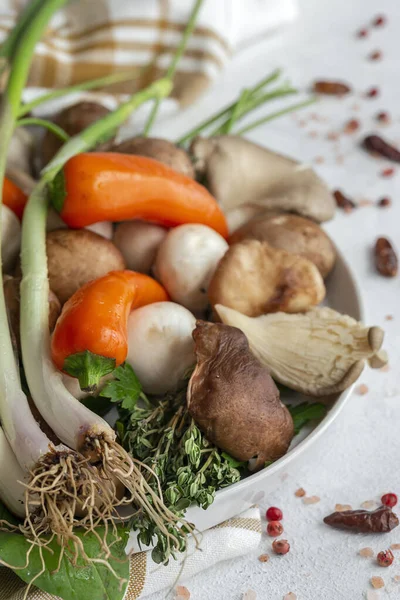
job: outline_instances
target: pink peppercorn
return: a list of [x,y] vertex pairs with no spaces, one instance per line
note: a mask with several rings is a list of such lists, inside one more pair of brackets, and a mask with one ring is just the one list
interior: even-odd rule
[[267,526],[267,532],[269,536],[274,537],[279,537],[283,532],[283,528],[282,524],[278,521],[270,521]]
[[276,507],[270,507],[266,512],[266,519],[269,521],[278,521],[282,520],[283,516],[282,510]]
[[281,555],[288,553],[290,549],[290,545],[288,541],[286,540],[274,540],[273,544],[272,542],[272,547],[275,553]]
[[381,501],[383,505],[390,507],[394,507],[397,504],[398,500],[397,495],[393,493],[386,493],[381,497]]

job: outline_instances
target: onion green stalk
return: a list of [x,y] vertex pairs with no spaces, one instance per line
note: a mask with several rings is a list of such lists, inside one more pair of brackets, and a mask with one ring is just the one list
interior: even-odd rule
[[[193,9],[179,45],[167,70],[165,77],[172,83],[175,72],[179,62],[185,51],[189,39],[194,29],[196,22],[203,0],[196,0]],[[147,137],[153,125],[159,108],[160,99],[156,99],[153,107],[145,126],[143,135]]]
[[70,137],[61,127],[51,121],[45,119],[29,117],[20,119],[16,123],[16,127],[25,126],[37,126],[45,128],[51,132],[64,142],[68,141]]

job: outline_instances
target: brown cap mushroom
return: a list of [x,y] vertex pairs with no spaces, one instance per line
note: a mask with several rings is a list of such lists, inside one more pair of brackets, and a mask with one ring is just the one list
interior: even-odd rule
[[214,324],[198,320],[193,334],[197,364],[190,380],[187,393],[187,403],[189,412],[209,440],[238,460],[249,461],[252,468],[259,469],[263,467],[266,461],[272,461],[282,456],[287,451],[294,432],[292,419],[286,407],[281,403],[278,391],[269,373],[251,353],[246,337],[239,329],[219,323]]
[[181,173],[189,177],[194,178],[194,168],[187,152],[166,139],[156,138],[133,137],[125,140],[118,144],[111,146],[110,151],[119,153],[139,155],[155,159],[167,165],[176,171]]
[[279,313],[251,318],[237,311],[222,305],[216,305],[215,310],[222,322],[241,329],[247,337],[252,352],[269,371],[274,379],[292,389],[313,396],[323,396],[341,392],[355,382],[361,373],[367,360],[372,368],[381,367],[385,362],[385,353],[380,349],[383,342],[384,332],[378,327],[366,327],[361,323],[328,307],[317,307],[304,314],[291,314]]
[[[98,102],[88,101],[81,101],[73,105],[67,107],[57,114],[51,119],[71,136],[78,134],[84,129],[93,123],[99,120],[108,114],[110,110]],[[43,166],[47,164],[63,144],[61,140],[50,131],[46,131],[41,147],[42,161]]]
[[125,269],[125,263],[121,253],[112,242],[93,232],[84,229],[78,230],[61,229],[47,233],[46,244],[49,280],[51,289],[55,292],[62,304],[82,286],[87,282],[102,276],[111,271]]
[[240,208],[244,210],[244,219],[241,223],[236,214],[235,219],[237,227],[251,218],[268,210],[280,210],[286,212],[293,212],[319,222],[331,219],[335,211],[335,201],[328,187],[317,175],[310,166],[299,163],[294,160],[262,147],[238,136],[230,135],[224,135],[207,138],[196,137],[191,146],[190,151],[193,156],[197,174],[206,179],[208,188],[220,203],[229,220],[229,213]]
[[325,287],[321,276],[317,268],[313,263],[306,259],[279,249],[272,248],[268,243],[255,240],[245,240],[237,244],[232,245],[221,260],[213,276],[208,289],[209,300],[212,305],[222,304],[249,316],[256,316],[267,313],[281,311],[292,313],[304,311],[320,303],[325,295]]
[[336,252],[332,241],[319,225],[309,219],[290,214],[283,214],[275,216],[265,216],[251,220],[233,233],[229,240],[230,245],[248,239],[254,239],[267,242],[271,247],[282,249],[301,256],[313,262],[317,267],[324,279],[332,269],[336,258]]

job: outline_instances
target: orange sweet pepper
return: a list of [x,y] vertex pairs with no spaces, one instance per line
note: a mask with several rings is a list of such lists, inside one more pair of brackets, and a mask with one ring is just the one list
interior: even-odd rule
[[78,154],[68,161],[56,179],[51,189],[51,200],[66,224],[72,228],[81,228],[99,221],[118,221],[141,219],[156,222],[168,227],[189,223],[205,224],[226,238],[228,234],[227,224],[223,213],[215,199],[206,188],[194,180],[175,171],[159,161],[146,157],[113,153],[93,153]]
[[3,203],[14,212],[19,219],[22,220],[23,212],[27,201],[27,197],[23,191],[9,179],[5,176],[3,186]]
[[162,286],[148,275],[126,270],[111,272],[84,285],[66,302],[56,325],[51,342],[51,353],[53,361],[58,368],[79,379],[82,389],[94,389],[102,376],[110,372],[124,361],[127,355],[127,322],[129,314],[133,309],[156,302],[168,300],[168,294]]

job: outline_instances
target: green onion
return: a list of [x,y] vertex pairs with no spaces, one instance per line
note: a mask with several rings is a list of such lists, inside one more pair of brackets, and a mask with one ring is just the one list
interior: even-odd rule
[[64,142],[68,141],[70,137],[61,127],[51,121],[39,118],[30,117],[19,119],[16,123],[16,127],[25,126],[39,126],[45,128],[51,132]]

